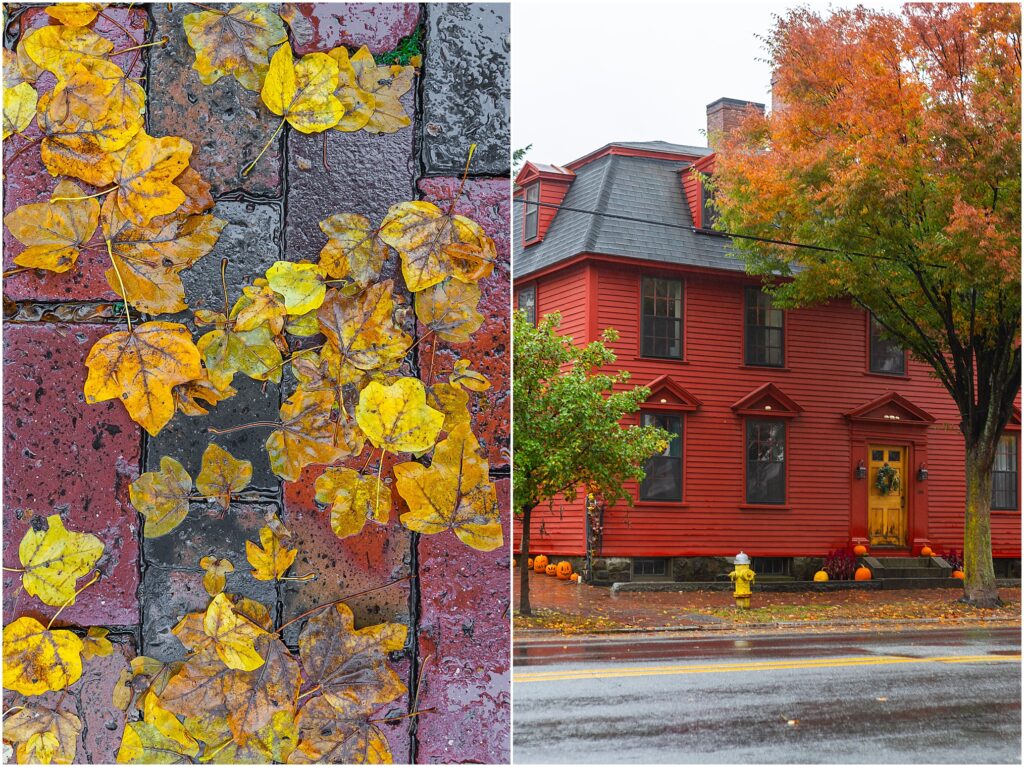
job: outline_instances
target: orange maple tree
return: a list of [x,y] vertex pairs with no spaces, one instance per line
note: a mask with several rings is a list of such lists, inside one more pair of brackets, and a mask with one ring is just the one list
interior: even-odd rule
[[802,8],[781,17],[766,40],[774,69],[774,108],[768,117],[752,114],[740,130],[722,140],[713,183],[721,231],[813,246],[800,248],[737,238],[751,272],[763,275],[779,306],[798,306],[846,297],[871,312],[891,337],[932,369],[959,409],[966,456],[965,547],[965,599],[974,606],[999,604],[992,564],[990,525],[992,467],[998,442],[1011,416],[1020,381],[1021,89],[1021,13],[1019,5],[906,5],[901,14],[857,8],[826,15]]

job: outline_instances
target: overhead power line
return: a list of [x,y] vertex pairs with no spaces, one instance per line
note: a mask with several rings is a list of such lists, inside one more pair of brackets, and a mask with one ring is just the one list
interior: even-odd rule
[[[536,201],[528,201],[523,198],[514,198],[514,202],[523,205],[543,207],[606,218],[687,231],[709,236],[734,238],[809,250],[886,261],[900,261],[891,257],[829,247],[716,230],[669,222],[649,220],[626,215],[591,211],[559,204]],[[921,265],[937,268],[946,268],[945,265],[925,263]]]

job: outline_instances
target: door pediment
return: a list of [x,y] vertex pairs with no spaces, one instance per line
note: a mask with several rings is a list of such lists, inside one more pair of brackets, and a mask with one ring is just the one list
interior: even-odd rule
[[877,424],[916,426],[927,426],[936,421],[935,417],[896,392],[889,392],[858,407],[844,414],[849,421]]
[[696,411],[702,403],[684,388],[673,380],[669,375],[665,374],[654,379],[645,386],[651,390],[651,394],[641,407],[645,409],[659,409],[688,412]]

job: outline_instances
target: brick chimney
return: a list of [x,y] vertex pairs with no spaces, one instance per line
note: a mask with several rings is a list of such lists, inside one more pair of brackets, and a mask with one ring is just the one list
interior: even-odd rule
[[737,128],[748,113],[751,108],[756,109],[763,115],[765,108],[765,104],[723,97],[707,105],[707,136],[709,148],[717,149],[722,137],[727,135]]

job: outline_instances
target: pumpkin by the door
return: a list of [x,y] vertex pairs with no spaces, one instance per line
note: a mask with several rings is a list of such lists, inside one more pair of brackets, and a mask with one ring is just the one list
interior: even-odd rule
[[816,582],[827,582],[829,579],[828,573],[823,570],[820,570],[814,574],[813,579]]
[[538,573],[543,573],[548,564],[548,558],[544,555],[537,555],[533,560],[533,570]]
[[958,579],[963,580],[965,576],[963,571],[959,570],[954,570],[952,573],[952,577]]
[[552,577],[556,576],[557,569],[557,565],[553,564],[548,564],[545,568],[545,574]]
[[872,573],[870,569],[865,566],[860,566],[855,572],[855,581],[866,581],[872,579]]
[[864,556],[867,554],[868,550],[866,546],[862,544],[859,544],[854,547],[853,551],[856,556]]
[[570,577],[571,582],[575,583],[579,581],[580,578],[578,573],[573,573]]
[[559,580],[568,580],[573,573],[571,564],[567,561],[560,561],[556,567],[556,574]]
[[933,557],[933,550],[928,546],[924,546],[920,552],[920,556],[925,557]]

